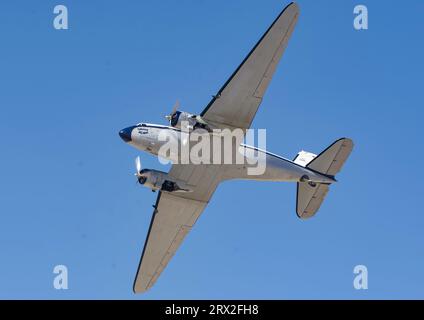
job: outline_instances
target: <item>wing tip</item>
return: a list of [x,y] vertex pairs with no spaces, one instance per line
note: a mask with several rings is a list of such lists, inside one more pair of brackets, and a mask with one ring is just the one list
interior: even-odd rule
[[149,287],[144,287],[138,284],[139,283],[135,280],[134,284],[133,285],[133,293],[136,294],[141,294],[146,292],[151,288]]
[[284,10],[290,7],[291,9],[292,7],[294,11],[295,10],[298,14],[300,10],[300,8],[297,2],[293,1],[287,5]]

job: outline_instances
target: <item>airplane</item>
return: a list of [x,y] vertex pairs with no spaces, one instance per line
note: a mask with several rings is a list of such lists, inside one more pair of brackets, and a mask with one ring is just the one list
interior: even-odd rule
[[[238,152],[242,152],[245,157],[251,157],[252,153],[262,155],[266,161],[265,171],[260,175],[248,175],[248,166],[243,164],[185,164],[173,162],[169,173],[151,169],[142,169],[139,156],[136,160],[136,178],[140,184],[158,192],[149,228],[132,290],[136,293],[144,292],[152,287],[207,205],[220,182],[233,179],[244,179],[266,181],[280,181],[297,182],[296,213],[301,220],[313,217],[320,207],[331,185],[336,182],[336,176],[353,149],[353,141],[348,138],[340,138],[318,155],[305,151],[299,152],[294,159],[290,160],[264,150],[245,144],[238,145]],[[299,16],[299,6],[293,2],[285,7],[247,56],[199,115],[178,111],[178,102],[174,107],[170,115],[166,116],[169,125],[142,123],[125,128],[118,133],[124,142],[138,149],[157,156],[164,142],[157,137],[164,131],[176,137],[178,143],[182,143],[182,132],[187,129],[191,133],[202,130],[211,135],[212,129],[242,129],[244,133],[249,129],[267,88],[285,49]]]

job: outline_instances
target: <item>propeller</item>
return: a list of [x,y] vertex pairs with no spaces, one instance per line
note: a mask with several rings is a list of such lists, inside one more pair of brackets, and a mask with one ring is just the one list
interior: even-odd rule
[[179,107],[180,107],[180,103],[177,99],[173,107],[172,112],[168,115],[165,116],[165,118],[169,121],[171,121],[176,114]]
[[140,180],[144,177],[141,174],[142,167],[141,165],[141,161],[139,156],[137,156],[135,160],[135,164],[136,170],[135,176],[137,177],[138,182],[140,182]]

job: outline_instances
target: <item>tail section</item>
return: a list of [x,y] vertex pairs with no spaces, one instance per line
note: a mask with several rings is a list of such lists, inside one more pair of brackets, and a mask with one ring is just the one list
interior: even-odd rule
[[312,187],[308,182],[297,182],[297,199],[296,212],[299,218],[306,219],[314,216],[320,207],[329,189],[329,185],[325,184],[319,183]]
[[309,163],[318,155],[303,150],[299,152],[293,160],[295,163],[305,167]]
[[326,175],[334,176],[338,173],[350,154],[353,148],[353,140],[346,138],[341,138],[335,142],[317,156],[310,162],[306,166],[306,167],[318,172],[322,173]]
[[[335,176],[340,170],[350,154],[353,148],[353,141],[347,138],[343,138],[336,141],[317,156],[308,152],[304,154],[299,153],[294,161],[295,161],[303,157],[305,159],[301,165],[320,173],[329,176]],[[297,183],[297,200],[296,211],[299,218],[306,219],[314,216],[320,207],[329,189],[329,185],[321,183],[312,183],[309,181],[306,181]]]

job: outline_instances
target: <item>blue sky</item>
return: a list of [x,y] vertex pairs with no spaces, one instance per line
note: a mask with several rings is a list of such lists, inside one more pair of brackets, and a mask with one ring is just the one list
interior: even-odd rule
[[[267,149],[290,159],[301,149],[317,153],[340,136],[354,139],[355,148],[317,216],[309,221],[300,221],[295,214],[295,184],[234,181],[221,184],[209,205],[154,287],[147,294],[134,296],[132,284],[149,224],[156,195],[136,185],[133,174],[133,159],[140,153],[144,166],[164,170],[155,158],[138,152],[122,142],[118,135],[119,129],[141,121],[165,124],[164,118],[178,97],[185,111],[200,112],[285,5],[286,0],[168,1],[9,1],[0,3],[0,200],[1,221],[0,226],[0,298],[127,298],[131,299],[192,298],[307,299],[424,298],[422,171],[423,64],[424,48],[422,39],[424,3],[420,1],[300,1],[301,15],[288,47],[254,121],[254,128],[267,128]],[[369,30],[357,32],[353,27],[353,6],[366,3],[369,11]],[[53,28],[53,7],[64,3],[69,9],[69,30],[58,31]],[[367,265],[369,273],[369,289],[360,291],[353,289],[353,267],[359,264]],[[64,263],[69,269],[69,289],[60,291],[53,288],[53,267]]]

